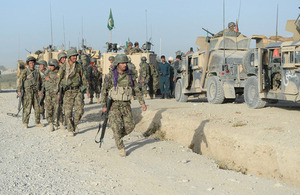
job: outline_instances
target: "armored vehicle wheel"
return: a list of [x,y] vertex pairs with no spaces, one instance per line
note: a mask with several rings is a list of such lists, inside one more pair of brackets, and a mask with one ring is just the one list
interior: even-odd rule
[[220,104],[224,102],[224,93],[222,85],[218,77],[214,76],[208,79],[207,90],[207,99],[209,103],[216,104]]
[[266,101],[262,100],[259,96],[258,89],[258,81],[256,76],[251,76],[253,77],[248,78],[245,84],[244,91],[244,99],[246,103],[249,108],[253,108],[255,109],[264,107],[266,105]]
[[188,96],[183,93],[182,91],[183,87],[182,80],[180,79],[178,80],[177,80],[175,88],[175,98],[177,102],[187,102]]

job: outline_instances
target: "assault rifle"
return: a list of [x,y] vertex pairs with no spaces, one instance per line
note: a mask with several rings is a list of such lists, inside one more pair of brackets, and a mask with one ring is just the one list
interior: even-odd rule
[[22,105],[24,93],[24,89],[22,87],[21,92],[21,96],[20,98],[17,94],[17,98],[20,99],[18,101],[18,105],[17,110],[18,110],[17,114],[11,113],[7,113],[7,115],[15,117],[17,117],[20,112],[22,109]]
[[63,88],[61,85],[59,88],[59,98],[57,112],[57,128],[59,125],[59,121],[61,114],[62,116],[62,111],[63,97]]
[[212,37],[216,34],[212,33],[206,29],[205,28],[201,28],[208,33],[209,33]]
[[[108,96],[107,97],[107,110],[106,112],[101,114],[101,118],[103,118],[103,120],[104,120],[102,125],[100,121],[99,126],[97,133],[95,137],[95,143],[99,143],[99,147],[101,148],[101,145],[103,142],[104,137],[106,128],[107,127],[108,117],[111,106],[113,102],[112,98]],[[101,129],[101,127],[103,128],[102,129],[100,139],[98,142],[96,139],[96,138],[99,133]]]

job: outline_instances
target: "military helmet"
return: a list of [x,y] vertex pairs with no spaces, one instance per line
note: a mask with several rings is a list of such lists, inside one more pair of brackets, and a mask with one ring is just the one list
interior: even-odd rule
[[141,61],[146,62],[147,60],[147,59],[144,55],[142,58],[141,56]]
[[128,46],[132,46],[134,44],[132,42],[128,42]]
[[39,63],[37,64],[41,64],[45,66],[46,67],[47,66],[47,62],[45,60],[41,60],[37,62]]
[[28,58],[27,56],[26,63],[27,64],[30,62],[28,61],[32,61],[36,62],[36,60],[33,56],[29,56]]
[[49,66],[55,66],[56,69],[59,65],[57,60],[55,59],[50,59],[48,62]]
[[67,57],[67,54],[66,53],[62,51],[63,52],[58,53],[58,60],[59,60],[64,57]]
[[113,64],[118,65],[120,63],[128,63],[128,57],[124,54],[118,54],[115,59],[115,63]]
[[233,22],[229,22],[228,24],[228,28],[229,28],[233,26],[235,27],[235,23]]
[[77,49],[71,48],[67,51],[67,58],[71,58],[69,57],[73,56],[77,55],[75,56],[79,55],[77,51],[75,50]]
[[97,61],[97,59],[95,58],[91,58],[91,61],[90,62],[96,63]]
[[109,59],[109,61],[115,61],[115,57],[114,56],[110,56]]

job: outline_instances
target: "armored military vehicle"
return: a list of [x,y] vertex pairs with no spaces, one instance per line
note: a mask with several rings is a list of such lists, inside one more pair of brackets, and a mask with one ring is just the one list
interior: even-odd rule
[[230,101],[234,101],[237,94],[243,94],[243,90],[247,77],[247,73],[251,68],[252,58],[251,58],[253,51],[249,49],[251,39],[241,35],[238,37],[232,37],[228,36],[216,38],[212,38],[208,43],[207,37],[198,37],[196,43],[196,44],[200,46],[200,50],[183,58],[182,65],[182,72],[177,78],[175,90],[175,99],[178,101],[183,102],[187,101],[189,95],[206,94],[208,102],[215,104],[223,103],[225,100]]
[[250,76],[247,80],[245,84],[244,93],[244,98],[246,103],[248,107],[253,108],[261,108],[265,106],[267,102],[275,103],[279,100],[286,100],[290,101],[299,102],[300,100],[300,96],[299,92],[300,88],[300,41],[291,41],[289,42],[281,42],[269,44],[266,48],[261,48],[257,49],[254,53],[255,58],[258,62],[249,75]]

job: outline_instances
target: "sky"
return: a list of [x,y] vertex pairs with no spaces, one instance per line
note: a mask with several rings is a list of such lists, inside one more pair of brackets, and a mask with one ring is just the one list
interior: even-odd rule
[[[34,52],[51,44],[50,5],[51,3],[52,19],[53,45],[61,50],[65,35],[66,49],[70,46],[78,47],[81,42],[82,34],[88,46],[105,53],[105,43],[110,41],[110,32],[107,27],[110,9],[112,9],[115,27],[112,31],[112,42],[124,45],[128,39],[133,42],[138,41],[141,45],[146,42],[146,34],[151,39],[155,53],[164,55],[168,58],[170,56],[175,57],[175,52],[179,50],[187,52],[191,46],[195,51],[197,47],[195,43],[197,36],[207,36],[201,27],[206,28],[211,32],[216,33],[223,29],[223,0],[191,0],[187,1],[177,0],[98,0],[11,0],[1,1],[0,12],[0,64],[8,68],[16,68],[18,59],[26,60],[28,53],[25,49]],[[247,36],[256,35],[276,35],[276,22],[277,4],[279,8],[278,21],[278,35],[292,36],[292,33],[285,31],[286,20],[296,19],[300,11],[300,0],[225,0],[225,24],[227,28],[228,22],[239,20],[239,28],[241,33]]]

